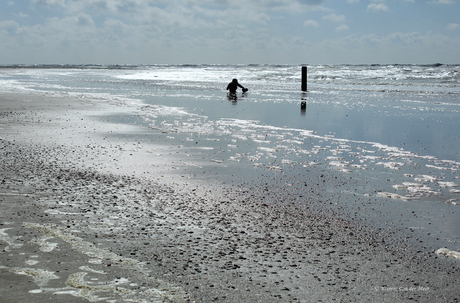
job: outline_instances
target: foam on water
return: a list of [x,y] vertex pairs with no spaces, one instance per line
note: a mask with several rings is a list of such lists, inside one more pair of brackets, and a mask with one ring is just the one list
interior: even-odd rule
[[3,266],[0,266],[0,268],[2,268],[19,275],[24,275],[32,277],[35,283],[39,286],[46,286],[49,282],[51,280],[55,279],[59,279],[59,276],[56,275],[52,272],[43,269],[31,268],[19,268],[15,267],[11,268]]
[[[186,297],[185,293],[182,288],[161,280],[151,277],[143,263],[131,258],[120,256],[100,248],[77,237],[56,226],[33,223],[23,223],[24,227],[34,229],[42,233],[43,237],[38,240],[32,240],[29,244],[41,246],[40,252],[47,254],[52,252],[46,242],[52,239],[56,241],[63,241],[70,245],[75,252],[89,256],[88,265],[79,265],[78,272],[70,273],[63,287],[48,287],[52,280],[54,286],[60,284],[58,280],[63,278],[54,272],[40,266],[46,266],[48,262],[39,262],[40,255],[28,256],[35,259],[25,261],[26,265],[37,267],[10,267],[0,264],[0,269],[19,275],[31,276],[39,289],[29,290],[31,294],[50,293],[57,295],[70,295],[85,298],[91,302],[110,299],[116,297],[122,297],[124,302],[167,302],[184,302]],[[103,266],[108,270],[98,270],[92,266],[101,266],[104,262],[110,262],[114,267],[119,267],[132,273],[136,277],[147,284],[155,285],[155,288],[140,287],[125,277],[118,277],[113,280],[107,280],[111,267]],[[8,243],[16,242],[7,233],[7,229],[3,229],[0,233],[4,236],[0,239]],[[13,246],[10,252],[18,254],[22,246]]]
[[9,245],[3,249],[6,251],[8,251],[11,249],[19,248],[22,247],[23,244],[19,243],[16,243],[15,239],[10,237],[7,232],[7,231],[11,229],[12,228],[2,228],[4,229],[0,229],[0,240],[7,243]]
[[[104,67],[93,68],[89,67],[73,69],[71,66],[64,69],[61,67],[41,69],[36,67],[28,69],[24,68],[20,71],[26,81],[16,82],[13,86],[24,85],[32,87],[38,82],[46,82],[58,79],[74,78],[81,80],[88,78],[95,78],[105,81],[120,82],[169,82],[174,85],[188,83],[217,83],[221,85],[228,83],[230,79],[237,77],[246,83],[264,85],[281,84],[291,86],[300,82],[299,66],[292,65],[276,66],[266,65],[198,65],[188,66],[174,65],[156,65],[152,66],[121,66],[117,68],[104,69]],[[395,91],[414,90],[425,92],[429,90],[439,93],[460,93],[459,66],[454,65],[426,66],[402,65],[386,65],[376,66],[362,65],[350,66],[342,65],[320,66],[308,66],[308,81],[309,87],[313,86],[323,88],[377,90]],[[3,70],[1,84],[9,80],[8,75],[18,74],[15,69]],[[56,89],[60,84],[54,83]]]
[[30,266],[36,265],[41,262],[38,261],[36,260],[27,260],[25,263]]
[[[223,161],[241,160],[245,159],[251,162],[287,155],[291,158],[283,158],[280,164],[293,166],[297,163],[313,164],[326,163],[331,167],[335,167],[340,171],[347,173],[379,169],[378,166],[394,171],[405,171],[399,178],[405,180],[402,186],[392,186],[395,190],[407,190],[408,196],[392,193],[391,198],[412,199],[437,195],[446,188],[455,187],[454,181],[445,181],[445,176],[440,175],[436,176],[425,174],[406,174],[407,171],[420,171],[420,165],[424,165],[428,169],[435,165],[440,168],[440,164],[453,173],[459,171],[459,163],[455,161],[439,161],[436,157],[420,155],[400,148],[379,143],[339,138],[329,135],[322,136],[314,132],[300,129],[279,127],[263,124],[257,120],[222,119],[211,121],[204,119],[191,120],[186,118],[182,114],[178,114],[170,126],[163,122],[161,130],[182,133],[193,133],[210,136],[205,140],[221,141],[227,146],[231,146],[232,151]],[[410,179],[420,183],[434,183],[430,186],[426,185],[410,185]],[[311,139],[316,139],[313,143],[322,143],[322,145],[315,145],[305,144]],[[215,147],[201,146],[200,150],[215,150]],[[277,166],[267,164],[267,168],[271,170]],[[259,167],[265,164],[257,163]]]
[[116,76],[116,78],[126,80],[162,81],[169,81],[188,82],[192,81],[209,82],[214,82],[218,81],[224,83],[231,79],[232,75],[230,70],[222,70],[210,68],[197,69],[195,68],[185,68],[181,69],[170,67],[158,67],[147,71],[138,71],[123,75]]

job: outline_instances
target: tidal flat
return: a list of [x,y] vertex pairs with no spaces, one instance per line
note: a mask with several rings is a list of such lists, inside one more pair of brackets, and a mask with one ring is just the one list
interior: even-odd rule
[[[365,301],[382,302],[454,302],[459,300],[458,283],[459,276],[458,261],[453,250],[436,253],[438,247],[420,236],[424,231],[403,229],[392,221],[386,225],[379,213],[386,210],[378,197],[355,194],[356,179],[312,164],[299,176],[275,165],[260,172],[258,167],[232,171],[232,176],[245,175],[244,182],[237,182],[238,178],[223,179],[219,159],[205,156],[198,162],[184,143],[179,152],[163,141],[142,140],[152,129],[141,125],[100,118],[111,115],[124,116],[123,108],[81,98],[18,93],[2,93],[1,98],[0,182],[0,260],[1,298],[6,301],[61,302],[357,302]],[[349,200],[351,206],[344,206],[339,200]]]

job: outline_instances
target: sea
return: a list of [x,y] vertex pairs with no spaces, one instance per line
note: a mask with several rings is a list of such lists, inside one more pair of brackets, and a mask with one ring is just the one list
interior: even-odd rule
[[[331,188],[324,187],[325,194],[333,191],[340,207],[362,211],[362,205],[354,201],[366,201],[367,209],[361,216],[371,217],[382,225],[392,225],[408,233],[418,233],[429,247],[459,250],[460,219],[460,65],[431,64],[427,65],[258,65],[191,65],[9,65],[0,67],[0,90],[84,98],[100,103],[114,104],[123,108],[123,112],[104,117],[107,121],[137,125],[148,131],[156,143],[187,150],[187,163],[193,162],[189,169],[213,171],[212,177],[226,182],[241,183],[253,182],[263,176],[279,186],[289,186],[289,180],[307,178],[308,174],[331,175],[342,180],[344,185]],[[227,84],[235,78],[250,91],[230,96],[226,90]],[[301,66],[307,66],[307,91],[301,91]],[[136,141],[150,139],[145,135],[124,139]]]

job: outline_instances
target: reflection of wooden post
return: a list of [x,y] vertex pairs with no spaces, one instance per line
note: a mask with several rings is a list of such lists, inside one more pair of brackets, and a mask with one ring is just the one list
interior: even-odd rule
[[302,91],[307,91],[307,68],[306,66],[302,66]]

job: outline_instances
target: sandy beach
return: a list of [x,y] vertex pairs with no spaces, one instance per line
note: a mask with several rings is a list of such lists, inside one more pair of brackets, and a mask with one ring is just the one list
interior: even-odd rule
[[128,136],[144,136],[148,130],[139,126],[111,122],[104,116],[124,111],[122,106],[98,103],[88,99],[21,93],[1,93],[0,101],[0,302],[324,302],[456,302],[460,300],[458,259],[455,254],[438,254],[435,249],[427,249],[417,237],[403,234],[396,230],[370,226],[369,222],[336,206],[326,192],[326,187],[337,187],[349,181],[322,173],[319,168],[311,167],[308,180],[290,182],[288,186],[270,186],[270,176],[245,184],[224,183],[211,176],[198,175],[196,167],[182,160],[183,155],[169,146],[124,139]]

